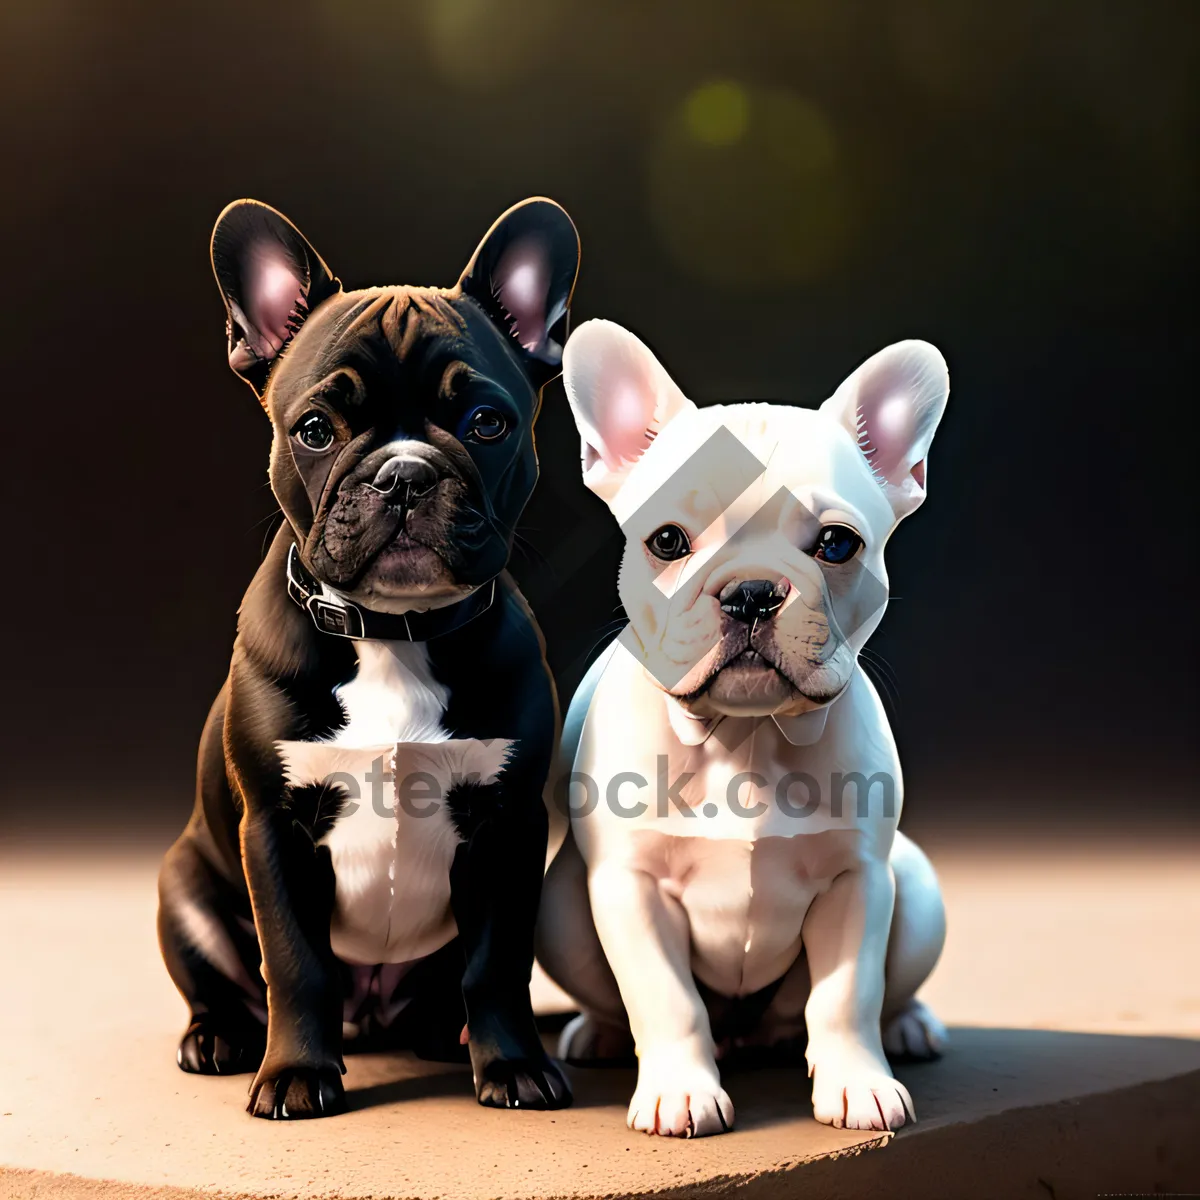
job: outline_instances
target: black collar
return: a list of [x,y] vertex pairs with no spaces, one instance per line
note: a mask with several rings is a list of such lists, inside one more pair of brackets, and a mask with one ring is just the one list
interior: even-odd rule
[[370,610],[325,590],[302,564],[297,547],[294,542],[289,549],[287,563],[287,592],[298,605],[307,610],[318,630],[328,634],[362,640],[427,641],[458,629],[488,610],[494,601],[496,584],[494,579],[459,602],[439,609],[401,614],[386,613]]

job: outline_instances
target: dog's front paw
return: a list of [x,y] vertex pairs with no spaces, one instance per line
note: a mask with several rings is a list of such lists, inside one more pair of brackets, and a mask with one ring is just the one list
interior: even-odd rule
[[587,1013],[580,1013],[562,1029],[558,1044],[558,1056],[572,1065],[626,1065],[635,1062],[635,1050],[632,1036],[628,1029],[599,1019]]
[[477,1099],[481,1105],[492,1107],[547,1110],[568,1107],[572,1100],[572,1092],[567,1080],[551,1058],[544,1056],[538,1059],[495,1059],[476,1072],[475,1081]]
[[247,1109],[253,1116],[271,1119],[309,1119],[333,1115],[346,1111],[345,1092],[338,1068],[313,1068],[308,1066],[260,1071],[251,1086]]
[[889,1058],[926,1060],[939,1057],[944,1050],[948,1040],[946,1029],[932,1011],[919,1000],[914,999],[885,1023],[882,1032],[883,1046]]
[[916,1119],[912,1100],[906,1088],[892,1077],[885,1061],[865,1050],[857,1049],[812,1058],[812,1102],[816,1120],[840,1128],[867,1130],[894,1130]]
[[207,1015],[201,1015],[192,1021],[180,1042],[177,1052],[177,1064],[183,1072],[207,1075],[224,1075],[256,1071],[261,1063],[265,1047],[265,1034],[257,1037],[249,1033],[235,1034],[226,1030],[220,1030]]
[[734,1126],[734,1108],[728,1095],[721,1086],[715,1062],[688,1061],[678,1055],[649,1053],[641,1057],[637,1085],[628,1110],[627,1124],[630,1129],[661,1136],[694,1137],[713,1135],[729,1131]]

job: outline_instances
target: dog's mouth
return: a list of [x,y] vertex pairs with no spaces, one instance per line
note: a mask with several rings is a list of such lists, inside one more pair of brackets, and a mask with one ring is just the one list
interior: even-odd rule
[[385,569],[390,565],[423,561],[434,565],[439,562],[444,570],[451,570],[450,565],[443,554],[434,546],[413,535],[402,523],[391,539],[382,546],[368,565],[364,574],[368,574],[373,570]]
[[427,551],[441,557],[436,548],[415,536],[409,530],[405,521],[401,520],[396,529],[391,539],[382,546],[375,556],[376,561],[385,556],[399,556]]
[[678,700],[685,704],[711,695],[714,699],[721,691],[772,690],[790,686],[780,664],[776,662],[767,647],[754,644],[749,626],[737,625],[725,631],[708,666],[707,675],[698,683],[694,683],[685,693],[675,693]]
[[315,575],[347,597],[378,611],[409,611],[412,607],[439,606],[466,595],[503,569],[509,552],[460,479],[444,477],[415,503],[393,504],[370,487],[356,486],[338,494],[310,534]]
[[794,697],[795,689],[784,673],[758,649],[748,646],[728,659],[723,666],[712,672],[700,689],[696,698],[702,695],[722,710],[769,715]]
[[419,609],[428,601],[434,607],[470,593],[472,586],[461,582],[442,553],[402,529],[372,559],[358,581],[351,595],[367,606],[386,611],[397,606],[407,611],[415,601]]
[[771,638],[757,638],[746,629],[727,632],[710,671],[701,683],[676,699],[688,710],[710,708],[727,713],[743,715],[771,715],[801,705],[805,710],[831,703],[843,690],[846,680],[831,688],[824,667],[812,663],[790,664],[782,657]]
[[420,522],[412,521],[411,515],[399,517],[390,536],[364,564],[353,585],[352,595],[366,604],[386,610],[396,602],[405,607],[413,600],[443,601],[467,594],[474,585],[461,579],[455,565],[461,555],[450,539],[422,536],[431,532],[422,528]]
[[778,673],[776,666],[771,662],[758,650],[752,647],[748,648],[729,661],[721,670],[725,672],[758,673],[766,671],[772,671]]

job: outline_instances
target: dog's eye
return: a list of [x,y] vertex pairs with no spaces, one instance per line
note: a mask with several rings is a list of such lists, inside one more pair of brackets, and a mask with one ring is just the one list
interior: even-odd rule
[[296,437],[305,447],[314,452],[320,452],[329,448],[334,440],[334,430],[330,421],[323,413],[314,410],[306,413],[292,429],[292,436]]
[[494,407],[482,405],[472,410],[463,421],[461,437],[465,436],[481,442],[494,442],[503,437],[508,431],[508,422],[504,414]]
[[647,540],[646,544],[651,553],[657,558],[664,561],[673,561],[684,557],[691,552],[690,542],[685,531],[677,525],[668,524],[659,529]]
[[863,544],[862,538],[852,529],[843,525],[830,525],[822,528],[815,546],[811,552],[817,560],[833,564],[843,563],[853,558]]

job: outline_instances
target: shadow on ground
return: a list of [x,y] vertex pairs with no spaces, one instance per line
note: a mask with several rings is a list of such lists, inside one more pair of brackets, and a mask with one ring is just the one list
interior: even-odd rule
[[[909,1088],[917,1107],[918,1129],[977,1118],[1018,1108],[1049,1104],[1115,1090],[1200,1069],[1200,1042],[1182,1038],[1129,1036],[1037,1030],[952,1027],[949,1048],[942,1059],[932,1062],[895,1062],[896,1076]],[[722,1079],[736,1105],[738,1130],[762,1128],[791,1121],[808,1110],[811,1094],[802,1053],[791,1047],[781,1054],[782,1064],[769,1066],[745,1056],[722,1064]],[[350,1110],[405,1103],[426,1098],[461,1096],[471,1091],[470,1071],[464,1066],[426,1063],[406,1055],[363,1055],[353,1061],[369,1067],[370,1083],[347,1092]],[[635,1070],[624,1067],[568,1067],[577,1109],[611,1107],[621,1119],[634,1087]]]

